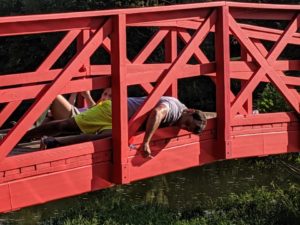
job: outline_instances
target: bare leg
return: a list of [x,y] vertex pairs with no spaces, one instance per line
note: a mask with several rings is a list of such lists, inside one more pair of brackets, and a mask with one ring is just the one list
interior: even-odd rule
[[90,141],[97,140],[102,138],[111,137],[112,133],[112,131],[110,130],[106,130],[98,134],[86,134],[76,135],[63,137],[59,137],[53,138],[55,137],[50,137],[42,138],[41,141],[41,149],[46,149],[60,146],[64,146],[74,144]]
[[86,101],[89,108],[95,105],[96,104],[93,99],[90,93],[90,91],[85,91],[80,93],[81,95],[82,96],[83,96]]
[[96,140],[108,137],[111,137],[112,133],[111,130],[106,130],[98,134],[83,134],[71,136],[63,137],[59,137],[55,138],[61,146],[69,145],[74,144],[90,141]]
[[62,95],[58,95],[53,102],[50,108],[51,109],[51,113],[54,119],[54,120],[58,120],[70,118],[72,110],[73,105],[66,100]]
[[80,128],[77,125],[73,117],[69,119],[59,120],[48,122],[50,123],[43,124],[39,126],[28,131],[22,139],[22,141],[30,141],[33,139],[38,139],[45,135],[48,136],[68,135],[73,134],[80,134],[81,132]]

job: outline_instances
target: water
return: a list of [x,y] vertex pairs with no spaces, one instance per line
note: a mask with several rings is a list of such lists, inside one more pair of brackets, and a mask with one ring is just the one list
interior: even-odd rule
[[41,220],[61,213],[73,206],[75,202],[82,204],[87,204],[93,199],[97,198],[101,199],[104,194],[110,194],[112,197],[110,201],[124,202],[135,205],[145,203],[164,205],[172,209],[183,210],[191,209],[198,205],[202,204],[215,199],[225,197],[231,193],[239,194],[257,187],[269,187],[276,186],[284,188],[290,183],[300,183],[300,174],[294,172],[285,165],[282,161],[288,162],[286,158],[278,157],[274,158],[247,159],[223,161],[204,166],[181,171],[136,182],[129,185],[120,185],[104,191],[103,190],[74,197],[56,201],[41,205],[27,208],[0,216],[0,223],[10,221],[14,224],[31,225],[39,224]]

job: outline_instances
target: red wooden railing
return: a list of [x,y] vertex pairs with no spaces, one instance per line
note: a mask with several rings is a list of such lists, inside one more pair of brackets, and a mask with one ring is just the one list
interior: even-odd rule
[[[260,82],[272,82],[296,112],[299,113],[299,95],[296,89],[300,84],[300,78],[296,76],[285,76],[284,71],[300,71],[300,59],[277,59],[288,44],[293,44],[299,53],[300,36],[299,32],[299,5],[273,5],[224,2],[219,2],[130,9],[113,10],[0,18],[0,36],[30,35],[57,32],[65,32],[65,36],[35,71],[22,73],[1,75],[0,90],[0,103],[6,104],[0,113],[0,125],[2,125],[24,100],[35,99],[34,103],[0,143],[0,211],[6,211],[99,189],[109,187],[115,183],[125,183],[223,159],[266,155],[299,151],[299,134],[298,121],[293,113],[252,114],[253,104],[252,93]],[[8,155],[35,121],[47,108],[58,94],[77,92],[102,88],[112,85],[113,91],[113,141],[106,139],[9,157]],[[160,96],[165,94],[177,96],[177,79],[200,76],[210,76],[216,86],[216,100],[217,118],[209,120],[207,127],[200,136],[172,128],[165,128],[157,131],[152,143],[154,158],[144,159],[137,150],[143,138],[143,132],[136,132],[147,114],[156,104]],[[140,52],[131,61],[127,57],[127,31],[128,27],[155,27],[157,31]],[[127,118],[127,86],[139,85],[149,94],[146,102],[128,123]],[[77,52],[64,68],[53,68],[54,64],[75,39],[77,43]],[[211,62],[199,47],[210,32],[214,33],[215,49],[215,60]],[[98,48],[104,48],[110,55],[111,61],[109,65],[92,65],[90,58]],[[146,63],[147,59],[160,43],[164,43],[165,55],[165,63]],[[241,44],[241,60],[232,62],[230,55],[230,36],[235,38]],[[288,21],[288,26],[283,30],[258,26],[255,22],[261,20]],[[236,96],[230,89],[230,79],[241,80],[241,89]],[[275,42],[269,51],[264,46],[261,40]],[[179,51],[178,38],[186,45]],[[244,20],[253,20],[255,25],[247,24]],[[193,64],[188,63],[192,57],[198,62]]]

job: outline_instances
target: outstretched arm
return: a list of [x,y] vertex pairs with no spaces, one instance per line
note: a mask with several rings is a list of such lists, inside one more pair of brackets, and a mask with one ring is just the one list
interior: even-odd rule
[[144,139],[142,145],[142,149],[147,157],[151,155],[151,150],[149,145],[150,143],[150,141],[153,135],[158,128],[162,121],[165,117],[169,109],[166,105],[162,104],[161,104],[152,110],[148,118],[146,125],[146,129]]

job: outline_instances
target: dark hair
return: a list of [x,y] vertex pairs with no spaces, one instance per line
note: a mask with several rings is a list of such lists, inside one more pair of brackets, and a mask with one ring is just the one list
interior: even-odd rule
[[204,130],[206,126],[207,122],[205,115],[202,111],[198,110],[195,110],[192,115],[193,119],[201,122],[200,125],[197,125],[193,132],[193,133],[198,134]]

